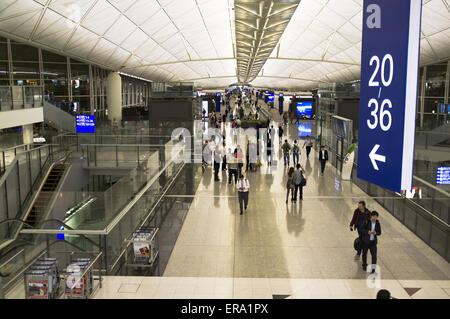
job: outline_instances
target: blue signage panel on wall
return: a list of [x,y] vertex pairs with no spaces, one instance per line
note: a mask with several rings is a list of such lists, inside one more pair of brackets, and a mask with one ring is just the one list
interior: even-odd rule
[[359,123],[358,158],[357,177],[393,191],[410,190],[412,182],[417,91],[422,0],[364,0],[361,69],[361,81]]
[[79,133],[95,133],[95,116],[93,115],[77,115],[76,118],[76,132]]

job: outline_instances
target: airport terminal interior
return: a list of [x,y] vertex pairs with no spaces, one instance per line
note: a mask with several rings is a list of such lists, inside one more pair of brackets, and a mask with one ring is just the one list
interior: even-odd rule
[[450,2],[444,0],[1,0],[0,5],[0,299],[450,299]]

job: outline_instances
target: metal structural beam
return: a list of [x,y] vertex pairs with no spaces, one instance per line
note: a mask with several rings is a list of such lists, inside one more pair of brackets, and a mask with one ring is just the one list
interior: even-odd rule
[[[254,78],[256,79],[264,78],[273,79],[284,79],[288,80],[301,81],[319,83],[328,83],[328,82],[320,80],[315,79],[311,79],[294,77],[281,76],[273,75],[259,75]],[[224,75],[222,76],[216,76],[199,78],[187,79],[182,79],[183,82],[190,82],[215,79],[236,78],[236,75]]]
[[301,0],[281,0],[261,1],[235,0],[234,4],[235,10],[235,26],[237,65],[237,77],[239,82],[247,83],[252,81],[258,75],[267,59],[266,57],[257,57],[263,55],[269,55],[273,51],[296,9]]

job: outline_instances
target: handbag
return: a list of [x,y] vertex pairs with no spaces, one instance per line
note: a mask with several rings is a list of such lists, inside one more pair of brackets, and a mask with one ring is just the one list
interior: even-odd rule
[[306,187],[307,181],[307,180],[303,177],[300,183],[300,186],[304,187],[305,185]]

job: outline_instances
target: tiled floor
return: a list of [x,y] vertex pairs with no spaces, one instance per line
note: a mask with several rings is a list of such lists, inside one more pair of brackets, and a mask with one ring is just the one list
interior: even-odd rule
[[[221,173],[221,182],[214,182],[211,170],[205,172],[170,259],[164,275],[178,277],[188,276],[209,277],[350,279],[364,279],[368,276],[361,268],[361,261],[354,261],[353,241],[357,234],[349,231],[348,225],[359,200],[365,200],[369,209],[379,211],[383,234],[379,239],[379,263],[382,279],[419,280],[448,280],[450,276],[450,267],[447,262],[371,198],[351,182],[341,180],[332,166],[328,165],[323,176],[319,176],[319,167],[315,152],[313,150],[308,161],[303,151],[299,160],[306,169],[307,185],[304,190],[304,200],[294,204],[290,202],[286,205],[285,177],[286,173],[281,161],[277,169],[262,167],[260,171],[247,173],[251,187],[248,213],[240,217],[235,188],[227,183],[225,172]],[[290,140],[294,139],[295,127],[289,127]],[[227,145],[231,145],[230,134],[227,134]]]
[[[394,298],[403,299],[450,299],[450,281],[437,281],[433,280],[419,281],[380,280],[378,287],[372,280],[373,286],[368,285],[367,280],[351,279],[324,279],[236,278],[192,277],[104,277],[103,286],[94,297],[100,299],[118,298],[123,299],[250,299],[272,299],[281,295],[286,299],[374,299],[379,289],[388,289]],[[405,288],[421,288],[410,296]]]
[[[333,167],[328,164],[324,176],[320,176],[317,155],[313,150],[308,161],[303,151],[299,160],[306,170],[307,186],[304,190],[304,201],[285,204],[285,171],[281,158],[277,169],[262,167],[260,171],[247,173],[251,187],[249,208],[247,213],[240,217],[235,188],[226,182],[226,173],[221,173],[221,182],[214,182],[211,169],[206,169],[171,256],[163,277],[132,278],[128,277],[107,277],[103,288],[97,293],[96,298],[270,298],[276,295],[287,295],[291,298],[374,298],[379,288],[387,288],[395,298],[449,298],[450,282],[450,265],[441,257],[353,183],[341,180]],[[378,211],[383,232],[378,244],[379,286],[373,286],[367,280],[368,274],[361,269],[361,260],[354,260],[353,240],[356,236],[348,227],[353,212],[360,199],[365,200],[369,209]],[[130,281],[140,285],[135,293],[122,293],[121,285]],[[291,126],[288,131],[291,142],[296,136],[296,126]],[[232,145],[232,134],[228,130],[226,136],[227,145]],[[412,294],[413,289],[409,289],[410,295],[404,288],[421,288]]]

